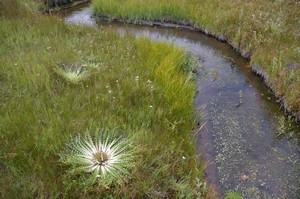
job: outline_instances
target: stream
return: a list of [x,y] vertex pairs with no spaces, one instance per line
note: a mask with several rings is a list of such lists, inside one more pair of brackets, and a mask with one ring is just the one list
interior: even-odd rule
[[232,190],[238,192],[245,198],[280,198],[295,199],[300,198],[300,127],[290,118],[285,116],[280,104],[269,89],[264,85],[263,80],[252,72],[248,61],[244,59],[231,48],[228,44],[220,42],[199,32],[177,28],[149,27],[101,21],[91,17],[93,12],[88,8],[82,8],[76,11],[68,11],[60,17],[65,17],[65,23],[85,25],[99,28],[103,31],[109,30],[123,34],[128,33],[138,37],[144,37],[156,42],[167,42],[185,50],[198,58],[201,62],[195,82],[197,86],[197,91],[194,101],[194,106],[197,117],[202,117],[201,121],[204,126],[197,136],[196,144],[198,153],[207,163],[206,173],[208,182],[215,186],[221,197]]

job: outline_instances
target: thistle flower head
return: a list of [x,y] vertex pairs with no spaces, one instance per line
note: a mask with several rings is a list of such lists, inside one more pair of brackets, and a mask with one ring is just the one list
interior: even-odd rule
[[69,146],[69,153],[65,155],[65,161],[71,165],[72,165],[72,172],[79,173],[89,173],[89,178],[94,182],[98,179],[103,185],[107,186],[113,183],[121,184],[129,175],[129,171],[134,165],[134,153],[131,147],[131,142],[127,139],[117,138],[113,137],[113,132],[109,132],[103,129],[97,131],[93,138],[88,131],[84,137],[78,136],[73,140]]
[[56,72],[63,77],[68,81],[75,84],[81,81],[82,80],[86,79],[88,77],[88,73],[86,69],[82,66],[76,65],[71,65],[59,64],[61,65],[57,65]]

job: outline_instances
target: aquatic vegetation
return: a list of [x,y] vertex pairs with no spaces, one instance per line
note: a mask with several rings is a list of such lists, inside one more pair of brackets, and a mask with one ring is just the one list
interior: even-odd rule
[[231,192],[227,194],[225,198],[226,199],[242,199],[242,198],[239,193],[235,192]]
[[119,138],[114,135],[115,132],[104,129],[100,130],[96,130],[93,134],[88,131],[83,137],[79,135],[73,139],[66,152],[66,154],[62,154],[63,160],[66,163],[72,165],[71,172],[76,174],[84,172],[90,173],[90,181],[94,182],[98,181],[100,185],[108,187],[111,183],[121,185],[130,175],[130,170],[134,167],[135,163],[134,158],[134,152],[132,144],[128,139],[123,138],[119,137]]

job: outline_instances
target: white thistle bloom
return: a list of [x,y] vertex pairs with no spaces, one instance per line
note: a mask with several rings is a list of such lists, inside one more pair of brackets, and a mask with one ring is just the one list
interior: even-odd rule
[[89,75],[87,70],[84,70],[84,68],[80,66],[74,65],[66,66],[68,65],[62,64],[60,65],[58,65],[57,68],[56,72],[70,82],[75,84],[81,81],[82,80],[86,79]]
[[133,152],[130,148],[131,146],[128,140],[122,139],[121,138],[115,139],[110,135],[103,129],[96,133],[94,140],[88,132],[84,138],[78,136],[74,139],[70,146],[70,154],[66,154],[66,162],[72,165],[74,173],[83,172],[91,173],[92,180],[99,179],[102,184],[108,185],[114,183],[121,184],[128,175],[129,177],[129,171],[134,165],[134,157]]
[[73,83],[77,83],[82,80],[86,78],[87,77],[87,73],[86,72],[81,70],[81,68],[77,68],[76,70],[69,69],[71,70],[66,70],[64,74],[63,75],[67,80]]

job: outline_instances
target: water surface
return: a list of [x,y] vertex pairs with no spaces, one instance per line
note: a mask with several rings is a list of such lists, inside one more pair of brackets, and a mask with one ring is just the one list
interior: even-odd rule
[[113,31],[122,34],[129,33],[137,37],[145,37],[154,41],[171,43],[197,57],[203,65],[198,68],[198,75],[196,81],[198,91],[195,97],[194,106],[198,117],[206,116],[202,120],[205,126],[200,132],[196,141],[198,151],[206,161],[208,165],[206,172],[208,181],[216,186],[222,196],[229,191],[237,191],[245,198],[280,198],[295,199],[300,198],[300,146],[299,142],[300,128],[291,120],[285,116],[276,100],[260,78],[253,74],[247,61],[242,58],[228,45],[198,32],[186,30],[148,27],[98,21],[91,17],[91,9],[83,8],[82,10],[66,14],[66,23],[81,24],[99,28],[103,31]]

